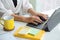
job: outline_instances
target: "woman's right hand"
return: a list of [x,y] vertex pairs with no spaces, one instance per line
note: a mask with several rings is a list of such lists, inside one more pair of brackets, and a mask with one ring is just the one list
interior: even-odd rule
[[38,23],[42,23],[42,21],[38,16],[34,16],[26,17],[20,16],[13,14],[11,15],[15,17],[13,18],[17,21],[20,21],[30,23],[37,24]]
[[42,23],[42,20],[37,16],[32,16],[30,17],[26,17],[24,21],[24,22],[36,24],[38,23]]

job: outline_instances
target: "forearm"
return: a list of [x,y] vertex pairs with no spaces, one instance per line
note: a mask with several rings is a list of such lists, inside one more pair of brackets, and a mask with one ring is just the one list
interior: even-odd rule
[[37,12],[33,9],[28,9],[28,13],[29,13],[33,15],[37,15],[39,13],[39,15],[43,15],[43,14],[39,12]]
[[25,17],[16,15],[14,14],[11,15],[14,16],[14,20],[17,21],[24,21],[25,19]]
[[36,13],[36,11],[31,8],[29,10],[28,8],[28,13],[32,14],[33,15],[37,14]]

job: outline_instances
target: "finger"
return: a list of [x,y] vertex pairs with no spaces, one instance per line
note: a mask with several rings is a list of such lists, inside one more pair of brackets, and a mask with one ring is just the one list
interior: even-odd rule
[[32,20],[38,22],[38,23],[42,23],[43,22],[40,18],[36,16],[32,16]]
[[48,19],[48,15],[46,13],[45,16],[42,16],[47,20]]
[[35,22],[40,23],[42,23],[42,21],[36,20],[35,21]]
[[46,15],[46,19],[48,19],[48,15]]
[[49,16],[47,14],[44,15]]
[[48,19],[48,15],[46,14],[41,14],[43,15],[38,15],[44,18],[46,21]]
[[43,17],[46,21],[48,18],[47,16],[43,16]]
[[45,15],[43,16],[41,16],[42,21],[43,20],[47,20],[49,18]]
[[36,25],[39,24],[33,21],[32,23]]
[[38,17],[36,17],[35,21],[39,22],[40,23],[43,21]]

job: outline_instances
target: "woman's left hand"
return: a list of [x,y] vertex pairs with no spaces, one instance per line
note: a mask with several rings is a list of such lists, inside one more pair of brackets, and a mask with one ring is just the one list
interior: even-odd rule
[[41,16],[42,17],[46,20],[48,19],[48,15],[46,14],[38,13],[34,14],[37,16]]

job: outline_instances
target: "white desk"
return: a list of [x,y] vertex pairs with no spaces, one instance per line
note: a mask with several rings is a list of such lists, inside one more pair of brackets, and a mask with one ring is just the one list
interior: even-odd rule
[[60,22],[51,32],[47,32],[42,39],[45,40],[60,40]]
[[[15,21],[15,29],[13,31],[7,32],[2,30],[2,32],[6,32],[4,33],[6,34],[0,34],[0,40],[27,40],[29,39],[18,38],[13,36],[14,31],[16,31],[16,29],[23,25],[25,26],[27,24],[25,23]],[[46,32],[42,39],[43,40],[60,40],[60,23],[50,32]],[[51,10],[43,13],[48,13],[49,17],[50,16],[50,12],[51,13],[51,15],[54,10]],[[1,26],[0,24],[0,28],[3,28]],[[1,33],[1,30],[0,32]]]
[[[27,24],[22,22],[15,21],[15,29],[12,31],[7,32],[2,30],[2,31],[5,32],[4,34],[0,34],[0,40],[26,40],[22,38],[18,38],[13,36],[14,33],[20,26],[22,26],[22,25],[25,26]],[[1,28],[2,28],[2,27]],[[27,40],[27,39],[26,39]]]

